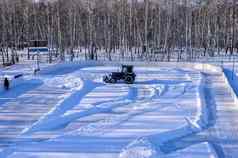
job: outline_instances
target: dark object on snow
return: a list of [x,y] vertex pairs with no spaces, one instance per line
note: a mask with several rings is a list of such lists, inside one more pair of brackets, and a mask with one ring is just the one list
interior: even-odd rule
[[121,72],[113,72],[108,75],[107,75],[103,77],[103,81],[106,83],[115,83],[119,80],[124,80],[125,83],[129,84],[133,84],[135,80],[136,75],[133,71],[133,66],[131,65],[122,65],[121,70]]
[[4,68],[5,67],[8,67],[14,64],[10,62],[6,62],[8,63],[3,63]]
[[4,86],[5,90],[9,90],[10,83],[8,79],[8,78],[5,77],[4,80]]
[[19,78],[23,76],[23,74],[17,74],[19,75],[15,75],[14,78],[15,79]]

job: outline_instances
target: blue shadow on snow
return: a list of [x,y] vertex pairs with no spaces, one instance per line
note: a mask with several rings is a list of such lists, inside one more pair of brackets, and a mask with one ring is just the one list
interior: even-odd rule
[[29,91],[38,87],[44,83],[40,80],[33,79],[33,80],[28,81],[16,86],[11,88],[7,91],[4,91],[0,92],[0,105],[2,105],[11,100],[15,99],[25,93]]
[[[238,95],[238,78],[234,72],[234,75],[233,72],[231,70],[224,68],[223,71],[228,80],[228,81],[236,95],[237,97]],[[232,76],[233,74],[234,76]]]

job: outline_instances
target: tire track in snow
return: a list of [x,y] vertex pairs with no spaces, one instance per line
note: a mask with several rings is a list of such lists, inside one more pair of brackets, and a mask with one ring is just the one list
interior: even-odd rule
[[[66,133],[66,135],[71,135],[72,133],[79,134],[94,135],[96,134],[93,133],[97,133],[96,135],[101,135],[105,132],[104,129],[112,129],[127,121],[132,118],[139,115],[157,110],[158,109],[162,109],[167,107],[171,105],[167,104],[159,105],[153,104],[157,106],[151,107],[154,105],[152,104],[145,106],[137,106],[139,105],[146,104],[162,94],[164,94],[166,90],[165,88],[166,86],[159,90],[159,95],[155,92],[154,88],[149,88],[146,86],[151,92],[151,93],[148,98],[136,98],[139,97],[134,95],[137,94],[139,90],[136,89],[139,87],[136,87],[130,86],[130,91],[127,98],[134,101],[123,105],[124,106],[118,106],[116,107],[121,107],[130,106],[132,110],[131,112],[127,113],[117,113],[121,115],[113,116],[109,116],[97,122],[90,123],[79,129],[72,132]],[[107,108],[107,112],[111,113],[112,111],[110,107],[108,110]],[[141,86],[142,90],[146,87]],[[132,97],[131,99],[131,95],[133,95]],[[113,114],[117,114],[116,112]],[[59,137],[63,137],[65,136],[61,136]]]
[[[76,101],[78,102],[72,106],[68,106],[70,105],[64,103],[68,103],[68,99],[62,104],[67,106],[59,106],[51,113],[41,120],[34,126],[31,129],[24,133],[24,135],[31,134],[38,131],[49,131],[58,130],[64,128],[69,124],[75,120],[85,117],[101,113],[109,114],[114,113],[112,114],[117,114],[117,113],[113,111],[115,109],[119,107],[128,106],[129,104],[136,103],[136,99],[140,101],[145,99],[143,98],[137,99],[138,95],[137,95],[139,90],[135,87],[133,86],[129,86],[129,90],[128,95],[123,97],[116,100],[112,100],[100,102],[91,105],[94,107],[84,111],[67,115],[64,115],[65,112],[70,109],[74,106],[80,104],[80,100]],[[151,93],[144,103],[149,101],[157,96],[158,96],[158,91],[162,91],[161,94],[163,93],[163,88],[159,90],[154,91],[154,90],[155,89],[142,86],[141,89],[145,89],[144,88],[148,89]],[[80,98],[81,98],[93,90],[96,86],[94,88],[90,88],[90,90],[87,90],[87,93],[82,93]],[[71,97],[75,99],[75,95],[71,95],[73,96]],[[78,92],[74,93],[78,95]],[[81,89],[79,92],[81,93]],[[87,85],[89,84],[84,84]]]
[[[116,114],[114,115],[120,114],[124,114],[122,113],[113,111],[116,109],[120,107],[124,107],[133,104],[137,99],[137,88],[130,86],[129,88],[128,95],[121,98],[115,101],[116,100],[102,102],[94,104],[93,103],[94,108],[81,112],[77,113],[75,113],[65,116],[66,118],[69,117],[70,119],[67,123],[67,125],[74,121],[75,120],[88,116],[90,116],[98,114]],[[72,132],[67,133],[66,135],[70,133],[74,133],[76,131],[83,131],[87,133],[88,134],[93,134],[90,131],[94,130],[98,132],[98,131],[102,130],[103,126],[102,124],[109,123],[110,118],[107,118],[111,116],[109,116],[97,122],[89,123],[78,129]]]
[[77,91],[68,98],[62,103],[50,112],[44,117],[36,123],[30,128],[24,131],[23,134],[24,135],[34,134],[35,132],[46,131],[51,131],[60,129],[64,128],[73,121],[81,118],[101,113],[113,113],[113,109],[126,105],[127,105],[133,102],[137,99],[137,90],[135,87],[131,86],[129,89],[128,95],[117,100],[113,100],[101,102],[98,102],[94,104],[92,104],[93,108],[80,112],[67,115],[64,115],[67,111],[71,109],[75,106],[80,104],[81,100],[94,89],[99,86],[101,86],[101,84],[95,83],[91,81],[84,81],[84,85],[82,89],[78,91]]

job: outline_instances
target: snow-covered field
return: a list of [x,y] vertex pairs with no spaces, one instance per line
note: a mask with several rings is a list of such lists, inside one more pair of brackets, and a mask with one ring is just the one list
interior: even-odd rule
[[[16,74],[20,71],[25,73],[22,83],[13,87],[9,92],[0,91],[0,147],[1,151],[0,157],[19,158],[122,158],[192,158],[220,158],[225,152],[217,141],[218,138],[211,139],[214,135],[209,129],[216,126],[217,114],[217,105],[233,104],[231,95],[222,77],[222,73],[215,68],[197,64],[174,64],[164,63],[159,65],[136,64],[135,69],[137,76],[135,84],[129,85],[123,83],[113,84],[106,84],[102,82],[102,76],[112,71],[119,71],[119,66],[96,64],[84,64],[59,64],[51,66],[45,66],[39,74],[35,76],[30,73],[32,69],[19,67],[17,73],[15,68],[0,71],[3,75]],[[227,100],[223,102],[215,99],[220,95],[224,96]],[[222,131],[217,130],[216,134]],[[215,90],[219,88],[223,91]]]

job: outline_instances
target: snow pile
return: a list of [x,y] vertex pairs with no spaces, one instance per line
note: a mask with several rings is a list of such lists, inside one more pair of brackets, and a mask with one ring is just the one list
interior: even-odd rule
[[119,156],[119,158],[156,158],[159,157],[155,155],[159,155],[158,154],[153,146],[148,140],[149,139],[143,138],[139,138],[141,139],[138,139],[129,144],[125,149],[123,149]]
[[68,75],[68,76],[64,77],[66,76],[58,76],[52,79],[51,78],[45,81],[45,84],[49,85],[48,86],[53,88],[54,87],[63,89],[68,90],[72,90],[70,91],[76,90],[80,90],[82,88],[83,84],[83,82],[81,78],[77,76],[73,76]]
[[194,69],[196,69],[200,71],[212,73],[218,73],[222,72],[221,68],[216,66],[214,66],[210,64],[202,64],[196,63],[198,64],[194,65]]

